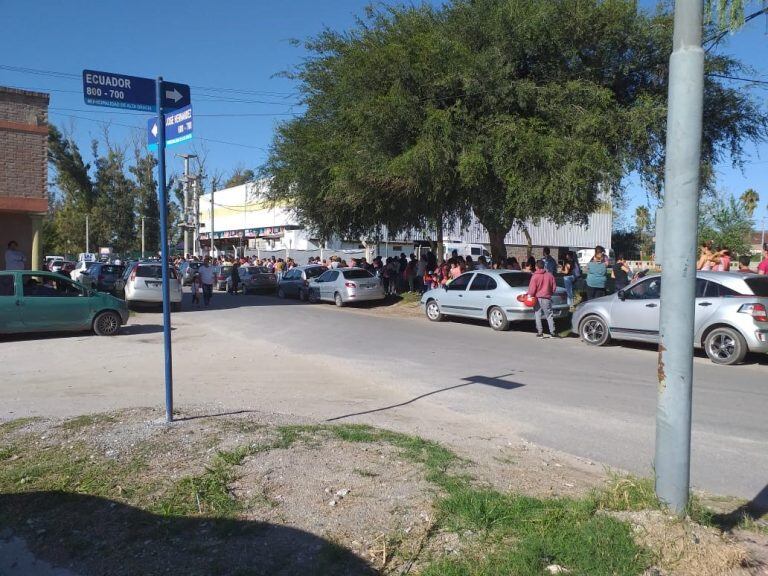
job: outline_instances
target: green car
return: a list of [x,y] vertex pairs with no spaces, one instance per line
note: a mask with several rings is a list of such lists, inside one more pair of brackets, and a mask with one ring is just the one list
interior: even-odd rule
[[101,293],[86,287],[60,274],[50,272],[21,270],[17,271],[0,271],[0,335],[27,332],[69,331],[92,330],[98,335],[109,336],[117,334],[121,326],[128,321],[129,314],[127,304],[123,301],[105,293]]

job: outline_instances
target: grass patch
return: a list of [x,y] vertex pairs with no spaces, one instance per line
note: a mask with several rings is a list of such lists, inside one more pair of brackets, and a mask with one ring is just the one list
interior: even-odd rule
[[620,511],[656,510],[663,508],[656,495],[653,478],[639,478],[629,475],[611,474],[607,486],[593,494],[598,507],[605,510]]
[[235,499],[230,493],[229,486],[236,478],[231,465],[217,455],[211,465],[200,475],[185,477],[175,483],[171,489],[152,506],[154,512],[166,516],[208,516],[218,518],[233,518],[242,508],[242,504]]
[[7,434],[13,432],[26,426],[33,423],[37,422],[42,419],[38,417],[24,417],[0,423],[0,433]]
[[70,419],[64,421],[60,426],[63,429],[69,431],[76,431],[85,428],[95,426],[99,424],[109,423],[113,423],[117,420],[111,416],[103,414],[96,414],[92,415],[83,415]]
[[518,576],[539,575],[548,564],[559,564],[575,574],[618,576],[640,574],[650,563],[650,555],[635,544],[629,525],[600,513],[593,500],[555,499],[544,500],[522,496],[502,494],[496,491],[464,487],[453,491],[439,503],[443,526],[455,531],[472,530],[481,533],[482,549],[466,554],[461,560],[442,560],[430,565],[424,573],[425,576],[514,574]]

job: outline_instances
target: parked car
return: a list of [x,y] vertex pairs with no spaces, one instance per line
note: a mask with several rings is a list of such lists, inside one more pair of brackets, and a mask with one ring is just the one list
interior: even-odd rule
[[75,267],[75,263],[71,261],[63,260],[53,260],[50,265],[50,271],[52,272],[64,274],[69,275],[73,271]]
[[121,265],[97,262],[92,264],[82,276],[86,280],[84,284],[102,292],[114,292],[116,282],[123,274],[125,267]]
[[[474,318],[487,320],[492,329],[500,331],[508,330],[512,322],[534,320],[533,309],[516,298],[521,295],[526,294],[532,274],[527,272],[504,270],[483,270],[464,273],[445,286],[425,292],[420,301],[428,319],[432,321],[441,321],[447,316]],[[557,287],[552,299],[552,306],[555,319],[567,317],[569,313],[565,288]]]
[[[277,277],[269,268],[257,266],[242,266],[238,268],[239,276],[239,289],[242,289],[244,294],[248,294],[248,292],[260,292],[275,291],[277,284]],[[231,290],[232,280],[231,272],[226,281],[226,288],[228,292]]]
[[83,277],[92,266],[96,262],[88,261],[79,261],[76,265],[74,269],[70,273],[70,278],[75,281],[83,284],[90,287],[90,278]]
[[191,285],[194,277],[202,263],[198,261],[192,261],[190,262],[183,262],[179,269],[179,273],[182,279],[182,285],[187,286]]
[[118,333],[121,326],[128,322],[129,315],[126,303],[110,295],[96,292],[59,274],[45,271],[2,271],[0,275],[0,333],[7,334],[28,332],[67,331],[92,330],[99,335],[110,336]]
[[215,266],[214,269],[215,278],[214,279],[214,289],[216,290],[223,291],[227,289],[227,283],[233,267],[230,263],[227,265]]
[[308,287],[308,298],[309,302],[330,301],[341,307],[346,303],[364,301],[383,300],[385,296],[384,290],[379,279],[365,269],[359,268],[329,269],[317,277],[310,280]]
[[[768,277],[734,272],[715,272],[699,271],[696,278],[694,346],[703,349],[715,364],[729,365],[741,362],[749,351],[768,354]],[[611,339],[648,342],[658,342],[659,336],[661,280],[660,274],[652,274],[612,295],[589,301],[578,307],[572,318],[572,329],[588,344],[598,346],[607,344]]]
[[[116,284],[115,290],[123,294],[127,303],[159,303],[163,302],[162,293],[162,265],[158,262],[142,262],[135,263],[125,271],[124,275]],[[174,268],[169,266],[170,282],[170,299],[172,311],[177,311],[181,310],[182,292],[181,283]]]
[[49,255],[45,256],[45,260],[44,269],[47,271],[51,271],[51,266],[54,261],[59,260],[63,261],[65,256]]
[[282,276],[278,282],[277,293],[280,298],[295,297],[303,301],[308,300],[308,287],[311,280],[318,277],[328,270],[324,266],[314,265],[304,265],[295,267],[289,270]]

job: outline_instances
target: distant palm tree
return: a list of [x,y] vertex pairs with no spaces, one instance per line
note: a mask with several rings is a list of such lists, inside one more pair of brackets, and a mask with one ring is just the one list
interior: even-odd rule
[[635,213],[635,222],[637,230],[642,234],[646,232],[650,225],[650,212],[647,206],[637,206]]
[[752,217],[759,204],[760,199],[759,195],[755,190],[750,188],[743,193],[740,198],[749,217]]

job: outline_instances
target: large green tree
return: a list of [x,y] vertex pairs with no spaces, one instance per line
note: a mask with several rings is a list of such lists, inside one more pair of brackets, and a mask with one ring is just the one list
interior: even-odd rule
[[[494,256],[504,255],[504,237],[511,227],[544,218],[558,222],[583,221],[611,195],[618,193],[624,173],[635,169],[647,185],[660,194],[663,177],[668,56],[671,50],[672,19],[669,13],[644,14],[630,0],[456,0],[442,8],[414,7],[371,9],[351,32],[326,31],[306,45],[312,54],[294,74],[305,96],[306,114],[279,127],[264,173],[272,179],[272,200],[290,202],[304,220],[325,235],[362,233],[382,223],[394,230],[431,223],[440,229],[445,218],[465,217],[470,207],[489,232]],[[727,158],[740,163],[743,143],[766,136],[766,118],[749,96],[710,77],[707,84],[703,162],[706,187],[714,184],[712,165]],[[708,71],[727,75],[739,69],[738,61],[715,55],[708,57]]]

